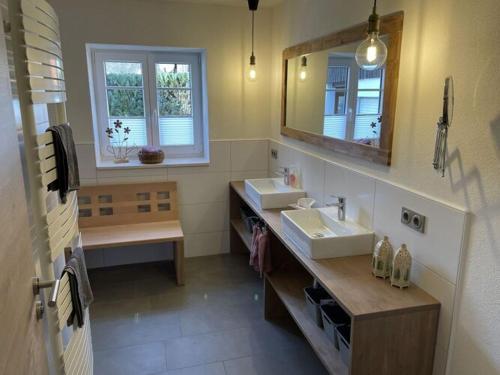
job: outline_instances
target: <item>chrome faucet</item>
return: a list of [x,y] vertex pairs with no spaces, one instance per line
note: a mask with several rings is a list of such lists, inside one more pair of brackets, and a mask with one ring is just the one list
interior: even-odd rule
[[280,167],[278,171],[274,172],[278,175],[283,177],[285,186],[290,184],[290,178],[289,180],[290,174],[290,168],[288,167]]
[[338,219],[341,221],[345,221],[346,211],[346,198],[344,197],[331,195],[330,197],[337,199],[337,203],[329,203],[325,205],[328,207],[338,207]]

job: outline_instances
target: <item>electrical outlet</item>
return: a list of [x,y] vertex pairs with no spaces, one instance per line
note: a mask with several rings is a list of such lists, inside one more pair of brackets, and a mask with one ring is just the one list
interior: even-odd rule
[[271,157],[276,160],[278,159],[278,150],[276,149],[271,149]]
[[402,207],[401,216],[401,222],[412,229],[422,233],[426,232],[425,231],[425,224],[426,218],[425,216],[407,208]]

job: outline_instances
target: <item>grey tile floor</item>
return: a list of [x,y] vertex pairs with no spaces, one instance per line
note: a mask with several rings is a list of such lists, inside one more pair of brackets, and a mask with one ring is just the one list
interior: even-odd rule
[[96,298],[91,308],[91,318],[95,375],[264,375],[284,372],[288,375],[308,374],[321,375],[327,373],[302,335],[291,321],[267,322],[263,317],[263,301],[262,282],[256,273],[248,267],[247,258],[236,254],[186,259],[186,285],[180,288],[175,285],[172,271],[167,263],[141,264],[88,271]]

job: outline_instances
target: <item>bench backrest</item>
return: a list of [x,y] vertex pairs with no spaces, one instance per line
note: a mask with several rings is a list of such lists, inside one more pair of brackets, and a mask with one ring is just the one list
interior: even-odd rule
[[78,193],[79,217],[79,224],[80,228],[151,222],[167,221],[178,219],[177,196],[177,182],[162,182],[157,183],[106,185],[81,187]]

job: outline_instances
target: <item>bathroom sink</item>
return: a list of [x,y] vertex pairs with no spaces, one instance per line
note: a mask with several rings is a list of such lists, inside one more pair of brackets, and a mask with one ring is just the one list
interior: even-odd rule
[[337,219],[337,208],[333,207],[302,210],[281,211],[281,217],[282,229],[286,237],[299,248],[299,250],[312,259],[318,259],[367,254],[372,252],[374,237],[374,233],[354,222],[348,220],[342,221]]
[[284,184],[283,178],[266,178],[264,179],[251,179],[245,180],[245,191],[252,201],[261,209],[283,208],[288,206],[289,204],[296,203],[299,198],[305,197],[305,191],[298,189],[292,187]]

